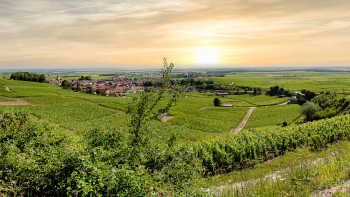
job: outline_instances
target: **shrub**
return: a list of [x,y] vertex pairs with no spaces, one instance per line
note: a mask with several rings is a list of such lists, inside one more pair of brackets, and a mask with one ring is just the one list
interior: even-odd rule
[[213,100],[214,106],[221,106],[221,100],[219,98],[216,98]]

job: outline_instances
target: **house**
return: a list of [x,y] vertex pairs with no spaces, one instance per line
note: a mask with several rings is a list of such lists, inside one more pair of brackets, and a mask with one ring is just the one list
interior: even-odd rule
[[291,97],[290,100],[289,104],[299,104],[299,100],[297,98],[293,97]]
[[136,90],[129,89],[128,88],[127,93],[136,93]]
[[297,94],[301,94],[301,92],[299,91],[293,91],[292,94],[292,96],[296,96]]
[[232,103],[223,103],[223,107],[232,107]]
[[226,96],[230,94],[226,92],[227,93],[215,93],[215,96]]

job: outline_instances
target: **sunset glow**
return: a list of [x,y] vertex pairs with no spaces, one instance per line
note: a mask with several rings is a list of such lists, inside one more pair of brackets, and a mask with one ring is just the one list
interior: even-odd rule
[[206,66],[214,66],[218,64],[217,55],[217,54],[216,50],[210,49],[204,49],[197,51],[197,53],[195,55],[196,63],[197,65]]
[[[165,56],[179,67],[196,67],[200,64],[205,65],[215,64],[222,67],[247,66],[321,65],[349,65],[350,37],[350,13],[347,9],[350,5],[350,1],[345,0],[323,1],[314,0],[306,1],[266,0],[236,1],[229,0],[211,1],[180,0],[174,1],[158,1],[154,0],[146,1],[135,0],[125,1],[89,0],[63,1],[47,0],[43,1],[25,0],[0,0],[0,68],[25,68],[30,67],[43,68],[126,67],[140,68],[147,67],[157,68]],[[220,52],[212,53],[211,49],[216,49]]]

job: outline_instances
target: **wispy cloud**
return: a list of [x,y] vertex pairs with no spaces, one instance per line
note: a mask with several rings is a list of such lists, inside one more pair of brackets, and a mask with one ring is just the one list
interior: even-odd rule
[[185,31],[181,31],[179,32],[191,34],[205,35],[212,36],[227,37],[231,37],[244,38],[259,39],[258,37],[249,36],[239,35],[235,35],[229,34],[231,35],[223,34],[219,34],[205,33],[197,32]]
[[49,13],[45,13],[41,14],[28,16],[22,17],[23,18],[35,17],[44,15],[49,14],[53,14],[64,13],[77,10],[88,8],[95,7],[103,5],[102,3],[94,5],[93,5],[81,7],[76,8],[67,10],[63,10]]

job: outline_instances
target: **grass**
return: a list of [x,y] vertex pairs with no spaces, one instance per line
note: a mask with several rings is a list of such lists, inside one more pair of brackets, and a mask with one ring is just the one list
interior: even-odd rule
[[[350,155],[348,151],[350,148],[350,141],[342,141],[331,145],[320,151],[316,151],[309,147],[299,148],[291,152],[286,153],[283,157],[276,158],[267,162],[259,164],[253,168],[229,173],[221,175],[208,179],[208,184],[200,186],[207,188],[211,188],[219,186],[225,186],[222,191],[215,194],[222,196],[250,196],[259,194],[259,196],[308,196],[313,193],[325,188],[329,188],[338,184],[343,180],[349,179]],[[247,182],[244,188],[238,191],[232,188],[231,185],[239,182]],[[275,182],[265,178],[272,174],[276,174]],[[248,182],[253,180],[258,181],[258,183]]]

